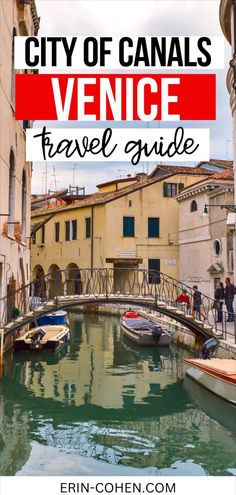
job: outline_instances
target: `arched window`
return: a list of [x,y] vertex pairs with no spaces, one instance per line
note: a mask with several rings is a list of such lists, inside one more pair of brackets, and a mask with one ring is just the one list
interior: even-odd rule
[[198,210],[197,203],[194,199],[191,203],[190,207],[190,211],[193,212],[197,211]]
[[27,193],[26,174],[25,170],[23,170],[22,177],[22,208],[21,212],[22,218],[21,216],[22,232],[22,239],[24,240],[26,237],[26,207]]
[[15,78],[14,59],[15,55],[14,46],[14,40],[17,33],[15,27],[13,28],[12,37],[12,51],[11,70],[11,101],[14,108],[15,106]]
[[216,256],[217,254],[217,256],[221,254],[222,250],[222,246],[220,240],[216,239],[214,242],[214,251]]
[[[8,220],[9,222],[13,222],[14,221],[15,207],[15,158],[13,150],[11,149],[10,153],[9,162],[9,183],[8,204],[8,215],[9,213]],[[14,228],[13,224],[9,223],[9,228],[8,230],[9,232],[13,232]]]

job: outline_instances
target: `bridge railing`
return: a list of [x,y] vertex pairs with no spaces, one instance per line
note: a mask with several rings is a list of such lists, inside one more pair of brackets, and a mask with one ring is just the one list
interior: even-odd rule
[[[60,298],[72,296],[82,296],[89,295],[95,296],[103,295],[105,299],[109,300],[112,296],[126,295],[143,298],[152,298],[156,301],[165,303],[168,306],[176,309],[186,316],[194,315],[195,320],[203,320],[210,326],[215,328],[225,339],[231,331],[233,337],[235,333],[235,329],[226,322],[227,318],[227,314],[222,311],[223,323],[216,323],[217,311],[213,309],[214,300],[201,293],[201,306],[200,311],[196,311],[193,304],[194,289],[158,271],[150,270],[123,268],[97,268],[93,269],[78,269],[56,270],[42,278],[36,279],[15,291],[0,299],[0,326],[4,326],[15,318],[20,314],[23,315],[30,311],[35,309],[47,301],[56,301]],[[176,302],[177,297],[181,294],[184,289],[190,300],[190,304],[181,304]]]

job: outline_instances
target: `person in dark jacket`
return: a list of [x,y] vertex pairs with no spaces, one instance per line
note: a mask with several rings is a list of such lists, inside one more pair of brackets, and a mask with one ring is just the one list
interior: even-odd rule
[[201,316],[202,317],[204,321],[206,319],[205,315],[201,313],[201,303],[202,305],[201,293],[198,289],[198,287],[199,286],[195,285],[193,287],[193,310],[192,315],[200,320],[201,320]]
[[234,308],[233,310],[234,293],[235,291],[234,286],[231,282],[229,277],[228,276],[225,280],[225,302],[227,309],[228,314],[228,318],[227,321],[230,322],[234,321]]
[[224,299],[224,287],[222,282],[218,282],[215,291],[215,296],[214,294],[216,304],[217,316],[217,320],[215,320],[219,323],[222,323],[223,319],[223,313],[222,311]]

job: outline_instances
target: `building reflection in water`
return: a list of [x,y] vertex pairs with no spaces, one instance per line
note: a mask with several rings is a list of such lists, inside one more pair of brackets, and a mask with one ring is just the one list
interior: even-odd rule
[[175,349],[138,348],[121,338],[117,317],[106,317],[99,315],[82,315],[74,313],[70,315],[71,339],[69,346],[63,349],[60,355],[39,354],[35,355],[19,354],[11,360],[11,354],[8,355],[3,383],[3,391],[1,431],[1,474],[15,474],[30,456],[31,442],[35,441],[49,446],[75,450],[80,455],[93,458],[108,463],[142,468],[148,466],[157,468],[168,467],[175,462],[192,459],[203,467],[207,474],[225,474],[226,469],[235,467],[235,439],[230,425],[221,424],[204,412],[199,405],[195,405],[193,400],[183,386],[183,351]]

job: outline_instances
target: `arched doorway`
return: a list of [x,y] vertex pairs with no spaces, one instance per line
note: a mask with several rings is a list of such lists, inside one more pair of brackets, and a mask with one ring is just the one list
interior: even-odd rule
[[62,275],[59,266],[55,264],[54,264],[50,266],[49,271],[49,298],[52,299],[57,296],[62,295],[63,295],[63,288]]
[[66,272],[66,284],[67,294],[69,295],[80,294],[82,291],[82,285],[81,274],[78,266],[74,263],[70,263],[67,267]]
[[32,296],[35,297],[40,297],[41,299],[45,299],[46,297],[46,283],[44,278],[45,276],[43,267],[40,265],[36,265],[33,271],[33,281],[34,279],[32,290]]

